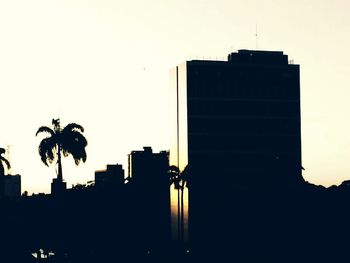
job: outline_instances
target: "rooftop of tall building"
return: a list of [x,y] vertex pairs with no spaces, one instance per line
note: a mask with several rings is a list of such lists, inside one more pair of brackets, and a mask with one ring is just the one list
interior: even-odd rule
[[284,55],[282,51],[269,51],[253,50],[249,50],[243,49],[236,52],[230,53],[228,56],[228,62],[234,63],[247,64],[288,64],[288,55]]

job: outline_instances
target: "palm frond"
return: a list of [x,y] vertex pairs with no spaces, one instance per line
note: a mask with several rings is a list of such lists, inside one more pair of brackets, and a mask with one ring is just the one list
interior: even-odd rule
[[0,148],[0,155],[5,153],[7,151],[3,148]]
[[68,131],[68,132],[73,131],[77,131],[84,132],[84,128],[80,125],[75,123],[70,123],[66,126],[65,127],[62,132],[64,133]]
[[72,144],[77,144],[81,146],[82,147],[86,147],[88,143],[84,135],[77,131],[68,131],[70,132],[62,133],[61,142],[63,143],[68,142]]
[[181,180],[187,180],[188,179],[189,169],[187,165],[182,172],[181,171],[180,176]]
[[46,126],[41,126],[43,127],[40,127],[36,133],[36,137],[39,133],[44,132],[48,133],[52,136],[54,136],[55,132],[50,128]]
[[169,173],[179,173],[179,168],[177,166],[173,165],[171,165],[171,167],[170,165],[168,169]]
[[67,155],[71,154],[74,160],[76,165],[79,165],[80,161],[86,162],[87,157],[85,149],[87,145],[87,141],[86,139],[80,132],[72,130],[65,130],[67,131],[62,133],[60,139],[63,152],[64,156],[69,156]]
[[52,119],[52,125],[55,127],[59,127],[60,125],[60,118],[56,119]]
[[57,154],[56,149],[57,141],[55,140],[56,136],[52,137],[51,137],[43,139],[40,144],[38,150],[42,161],[45,165],[49,166],[49,162],[51,164],[55,159]]
[[71,148],[64,150],[64,155],[67,156],[70,154],[71,154],[74,160],[76,165],[79,165],[81,161],[86,162],[87,156],[86,152],[84,148],[80,149],[79,147],[71,146],[69,147]]
[[180,178],[182,182],[182,187],[188,187],[189,183],[189,181],[190,169],[188,165],[187,165],[181,173],[180,176]]
[[1,162],[5,163],[8,169],[12,168],[11,167],[10,163],[7,159],[2,156],[0,156],[0,162]]
[[180,185],[179,182],[180,180],[179,175],[180,177],[180,172],[178,167],[174,165],[172,165],[168,167],[167,175],[168,175],[170,185],[174,184],[175,188],[176,189],[178,190]]

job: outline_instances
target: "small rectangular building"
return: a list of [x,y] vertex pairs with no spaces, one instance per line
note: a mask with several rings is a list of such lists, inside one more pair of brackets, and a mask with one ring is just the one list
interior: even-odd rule
[[100,171],[96,171],[95,174],[95,186],[98,188],[107,188],[105,187],[112,188],[116,188],[121,187],[124,183],[124,170],[120,164],[116,164],[114,165],[107,165],[107,166],[106,170]]
[[21,176],[17,174],[18,175],[6,175],[4,179],[4,196],[11,199],[16,199],[20,198],[21,194]]

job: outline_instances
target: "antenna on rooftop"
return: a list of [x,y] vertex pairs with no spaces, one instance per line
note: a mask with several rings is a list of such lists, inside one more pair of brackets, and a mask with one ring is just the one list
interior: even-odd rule
[[[7,145],[6,148],[5,158],[10,162],[11,165],[11,145]],[[11,174],[12,173],[12,169],[11,166],[8,170],[8,174]]]

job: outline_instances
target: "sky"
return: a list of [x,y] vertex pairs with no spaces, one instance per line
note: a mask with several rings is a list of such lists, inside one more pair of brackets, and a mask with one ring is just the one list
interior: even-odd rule
[[34,136],[41,125],[51,125],[52,118],[60,118],[63,125],[74,121],[85,128],[84,134],[88,140],[87,162],[76,167],[71,157],[65,159],[63,163],[63,176],[68,186],[93,180],[95,170],[105,169],[106,164],[122,163],[127,173],[127,154],[134,150],[141,150],[143,146],[152,146],[155,151],[170,149],[169,96],[169,69],[187,60],[196,59],[225,59],[229,53],[242,49],[276,50],[284,51],[295,64],[300,64],[301,84],[302,134],[303,176],[308,182],[329,186],[350,179],[350,107],[348,99],[350,95],[350,54],[348,50],[350,43],[350,17],[348,13],[350,1],[254,0],[241,1],[229,0],[204,1],[196,0],[89,0],[14,0],[10,1],[0,0],[0,71],[1,113],[0,146],[10,149],[8,157],[12,165],[10,173],[22,175],[22,191],[35,192],[50,192],[50,184],[55,175],[55,166],[47,167],[41,162],[37,148],[43,136]]

